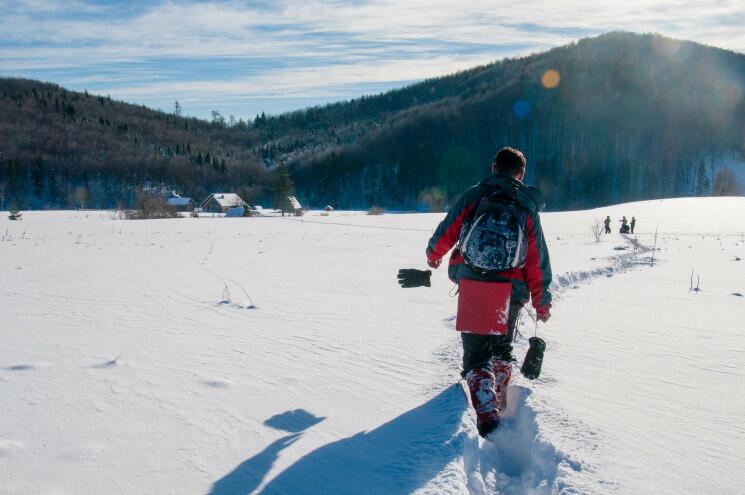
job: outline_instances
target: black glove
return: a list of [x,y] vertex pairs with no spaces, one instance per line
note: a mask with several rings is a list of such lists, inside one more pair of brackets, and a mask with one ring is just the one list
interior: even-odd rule
[[398,282],[402,288],[408,288],[424,286],[429,287],[431,286],[430,277],[432,273],[431,270],[403,269],[398,270]]
[[538,378],[540,375],[544,353],[546,346],[545,341],[538,337],[531,337],[529,340],[529,348],[524,359],[521,369],[521,373],[527,378],[531,380]]

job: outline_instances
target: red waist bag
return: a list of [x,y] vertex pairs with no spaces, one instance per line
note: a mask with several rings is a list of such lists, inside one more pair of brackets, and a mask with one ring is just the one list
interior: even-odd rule
[[507,331],[511,293],[511,283],[491,282],[485,282],[465,279],[461,279],[459,283],[458,311],[456,321],[456,330],[465,332],[484,335],[504,335]]

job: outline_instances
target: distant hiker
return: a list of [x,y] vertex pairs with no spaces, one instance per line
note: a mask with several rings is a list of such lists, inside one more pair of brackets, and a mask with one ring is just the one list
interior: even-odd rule
[[438,269],[442,259],[451,248],[455,247],[450,257],[448,271],[449,278],[458,285],[459,293],[456,329],[460,331],[463,348],[463,376],[467,382],[476,415],[479,434],[484,437],[497,428],[506,403],[506,392],[512,370],[512,343],[518,314],[522,306],[531,299],[539,320],[545,322],[550,318],[551,298],[549,287],[552,277],[549,257],[538,213],[545,204],[539,189],[522,184],[526,167],[525,156],[518,149],[504,148],[498,152],[492,165],[492,175],[465,191],[430,238],[426,252],[428,266]]
[[633,234],[634,232],[636,221],[635,217],[633,215],[630,224],[630,233]]
[[611,232],[610,223],[611,225],[611,219],[608,215],[604,221],[605,232],[606,234],[610,234]]
[[624,234],[628,234],[630,230],[627,219],[624,215],[623,218],[619,221],[621,221],[621,224],[620,233]]

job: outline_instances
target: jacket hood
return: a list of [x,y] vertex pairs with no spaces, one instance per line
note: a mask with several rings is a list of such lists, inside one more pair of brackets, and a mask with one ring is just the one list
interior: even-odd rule
[[482,180],[480,184],[489,187],[497,187],[512,195],[515,200],[528,210],[535,212],[542,211],[545,207],[545,201],[543,195],[536,187],[526,185],[519,181],[509,176],[502,174],[491,174],[490,176]]

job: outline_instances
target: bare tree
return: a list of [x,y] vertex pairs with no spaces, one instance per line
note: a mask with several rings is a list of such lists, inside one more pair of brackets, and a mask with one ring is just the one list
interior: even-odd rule
[[712,190],[712,195],[717,196],[736,196],[742,193],[741,192],[737,180],[733,172],[728,168],[726,167],[719,170],[714,178]]
[[168,204],[165,198],[161,196],[149,194],[145,192],[139,191],[135,200],[135,210],[130,210],[126,212],[126,218],[135,220],[144,219],[155,219],[178,218],[179,216],[175,208]]
[[595,219],[591,225],[591,229],[596,243],[600,242],[604,228],[603,219]]
[[75,191],[75,199],[80,209],[84,209],[89,197],[89,192],[86,186],[78,186]]

